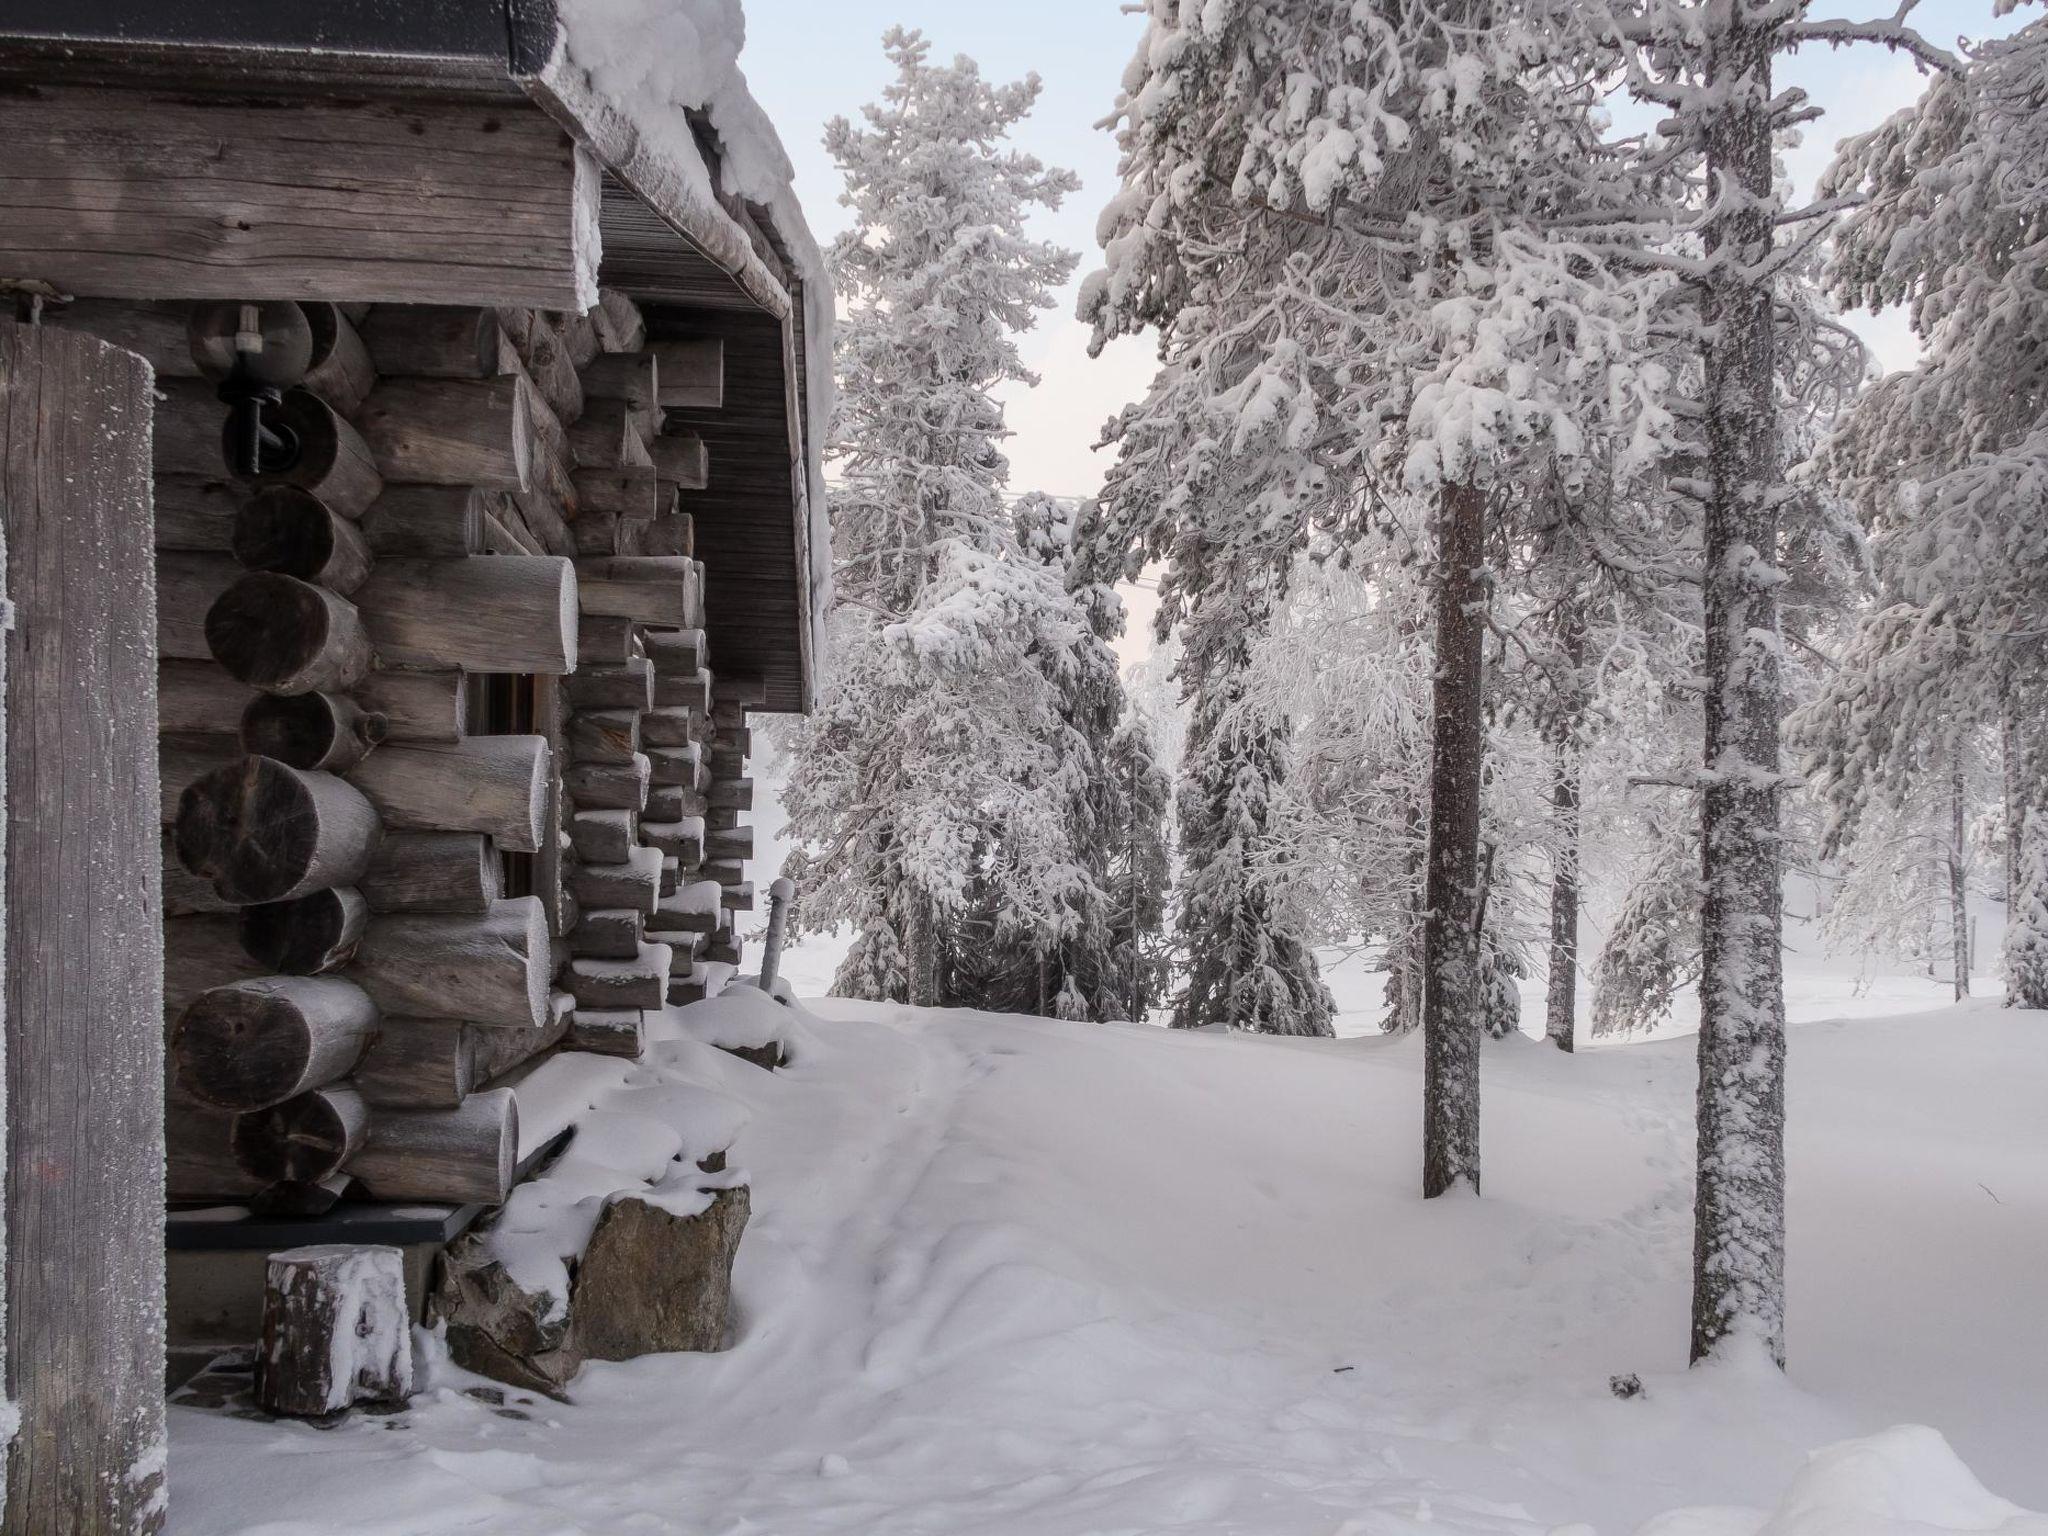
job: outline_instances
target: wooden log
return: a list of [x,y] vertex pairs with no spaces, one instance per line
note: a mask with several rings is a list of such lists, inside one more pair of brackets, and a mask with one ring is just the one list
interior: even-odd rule
[[658,476],[685,491],[705,490],[709,485],[708,451],[702,439],[693,432],[660,433],[649,445],[649,458]]
[[258,694],[246,705],[240,723],[240,742],[245,751],[275,759],[295,768],[345,772],[386,736],[389,722],[380,714],[365,712],[354,700],[342,695],[315,692],[282,696]]
[[744,911],[751,912],[755,907],[754,890],[751,882],[742,881],[742,883],[723,885],[721,895],[721,907],[727,911]]
[[178,1012],[207,990],[239,980],[254,979],[268,974],[268,969],[246,952],[239,941],[239,921],[232,913],[168,917],[164,924],[163,994],[165,1011]]
[[267,692],[286,694],[313,691],[345,692],[370,669],[371,645],[354,605],[331,591],[291,576],[272,573],[252,573],[243,576],[217,599],[206,614],[205,631],[209,650],[236,679]]
[[[606,351],[632,353],[641,350],[646,338],[646,322],[638,306],[631,298],[615,288],[600,288],[598,304],[586,312],[597,333],[600,343]],[[583,365],[587,369],[591,362],[586,359]]]
[[242,908],[238,918],[238,941],[245,952],[270,971],[291,975],[317,975],[340,969],[353,958],[369,917],[368,901],[359,890],[342,886],[284,902],[262,903]]
[[724,964],[736,967],[741,963],[742,945],[736,935],[728,928],[718,931],[710,936],[701,953],[706,962]]
[[573,766],[563,776],[563,787],[570,801],[580,809],[638,812],[646,805],[649,790],[648,765],[644,757],[637,757],[629,764],[591,764]]
[[517,1104],[509,1088],[475,1093],[455,1109],[435,1111],[376,1111],[369,1141],[348,1163],[348,1171],[361,1180],[373,1197],[385,1200],[498,1204],[509,1194],[518,1142]]
[[687,707],[667,707],[647,711],[640,716],[641,736],[646,746],[667,748],[686,747],[701,740],[706,731],[706,723],[701,715],[693,714]]
[[742,812],[732,808],[707,808],[702,812],[708,830],[724,830],[734,828],[742,824],[739,819]]
[[707,814],[707,797],[703,792],[680,785],[665,785],[650,787],[644,809],[647,821],[671,823],[691,818],[701,818]]
[[206,636],[205,623],[211,607],[242,575],[240,566],[227,554],[164,552],[156,556],[156,649],[158,656],[196,660],[213,660]]
[[491,379],[503,374],[510,345],[496,312],[487,308],[447,305],[381,305],[373,308],[361,327],[362,340],[378,372],[382,375],[438,378]]
[[589,315],[581,310],[558,313],[554,319],[573,367],[579,371],[590,363],[604,348],[597,328]]
[[624,709],[638,711],[653,707],[655,674],[644,657],[629,658],[623,667],[594,667],[577,670],[567,681],[567,698],[576,710]]
[[[375,464],[359,433],[326,402],[305,389],[288,390],[279,405],[265,410],[264,423],[296,444],[296,456],[286,468],[242,480],[247,490],[287,484],[309,491],[339,517],[356,518],[374,501],[382,488]],[[167,380],[159,412],[157,466],[159,473],[221,478],[232,470],[224,439],[228,430],[226,410],[206,384]]]
[[248,702],[261,696],[213,662],[168,658],[157,662],[157,726],[161,732],[233,738]]
[[198,376],[218,384],[243,368],[252,382],[278,389],[301,385],[311,365],[314,340],[306,310],[292,300],[253,301],[224,299],[190,305],[187,311],[187,349]]
[[652,518],[660,511],[658,475],[651,465],[609,468],[578,468],[572,476],[579,516],[594,512],[633,518]]
[[713,744],[707,752],[701,754],[711,775],[720,779],[731,779],[743,776],[746,769],[747,753],[735,747]]
[[570,1049],[637,1060],[644,1053],[645,1043],[644,1013],[638,1009],[578,1009],[572,1015],[565,1043]]
[[745,883],[745,869],[743,864],[732,861],[710,861],[701,865],[698,875],[700,881],[715,881],[722,887],[735,887]]
[[459,558],[484,551],[484,518],[502,505],[503,495],[467,486],[419,485],[389,485],[362,517],[362,533],[370,552],[379,559]]
[[570,562],[557,557],[476,556],[445,560],[393,560],[380,562],[355,595],[365,629],[384,667],[560,675],[577,669],[577,576]]
[[751,729],[745,726],[736,726],[717,731],[714,740],[714,745],[718,750],[731,751],[743,759],[751,754],[752,748]]
[[450,743],[460,740],[466,728],[468,691],[466,674],[459,671],[419,672],[374,671],[361,679],[354,694],[364,711],[384,716],[388,740],[412,743]]
[[317,1183],[337,1173],[349,1156],[361,1148],[368,1129],[368,1107],[353,1087],[334,1083],[271,1106],[237,1114],[231,1134],[231,1150],[241,1169],[268,1184],[283,1181]]
[[293,486],[275,486],[259,491],[239,509],[231,539],[232,552],[246,569],[280,573],[313,582],[343,596],[355,590],[369,572],[372,556],[363,536],[354,523],[335,515],[309,492]]
[[532,852],[539,848],[552,768],[547,740],[538,734],[472,737],[451,745],[390,744],[369,755],[352,770],[350,778],[391,829],[407,831],[468,831],[489,834],[503,850]]
[[646,654],[659,673],[666,674],[694,675],[708,666],[709,656],[703,630],[699,628],[648,630],[643,637],[643,646]]
[[537,488],[532,491],[509,493],[509,502],[519,515],[512,522],[523,526],[528,541],[536,547],[530,552],[566,556],[574,553],[574,538],[566,519],[576,515],[577,503],[572,496],[565,497],[552,490]]
[[566,1034],[572,1000],[563,992],[553,996],[548,1020],[539,1031],[473,1027],[478,1080],[486,1085],[551,1048]]
[[368,1104],[384,1107],[427,1109],[454,1109],[484,1080],[478,1073],[477,1031],[469,1024],[441,1019],[386,1018],[381,1023],[377,1038],[348,1080]]
[[472,1022],[504,1027],[539,1028],[547,1016],[549,981],[553,966],[544,908],[536,896],[497,900],[484,914],[408,914],[373,918],[368,924],[349,972],[385,1015],[416,1017],[453,1016]]
[[718,928],[723,920],[715,906],[708,904],[688,888],[674,896],[663,898],[647,921],[647,932],[664,937],[674,934],[709,934]]
[[723,339],[716,336],[654,341],[647,347],[657,358],[660,371],[659,403],[666,409],[719,410],[723,408]]
[[581,371],[579,376],[586,405],[586,416],[594,414],[597,403],[608,402],[624,405],[643,413],[659,411],[658,359],[653,352],[623,351],[600,355]]
[[641,827],[642,838],[649,846],[693,869],[703,861],[707,833],[700,817],[688,817],[674,821],[645,821]]
[[658,1008],[663,1005],[671,956],[665,944],[642,942],[637,956],[631,960],[571,959],[567,974],[567,985],[579,1008]]
[[[662,510],[641,534],[639,554],[694,557],[694,521],[689,514]],[[657,483],[663,488],[672,483],[664,480]]]
[[709,771],[695,743],[684,747],[649,747],[645,754],[650,760],[652,783],[656,785],[675,785],[701,792],[708,790],[711,781]]
[[639,839],[637,818],[631,810],[577,810],[570,816],[568,828],[574,852],[578,858],[590,863],[611,864],[625,861],[631,848],[637,845]]
[[754,829],[749,826],[706,832],[704,838],[705,858],[716,861],[745,861],[754,857]]
[[384,835],[360,886],[373,913],[483,913],[500,895],[502,866],[487,836],[468,832],[395,832]]
[[272,1253],[267,1262],[261,1339],[256,1358],[255,1401],[267,1414],[322,1419],[362,1402],[401,1403],[412,1394],[413,1375],[409,1315],[401,1250],[394,1247],[331,1243]]
[[613,615],[579,615],[578,628],[579,666],[592,669],[624,667],[635,655],[639,629],[632,619]]
[[530,310],[501,309],[497,311],[500,324],[536,390],[565,425],[578,419],[584,406],[575,362],[561,329],[548,315]]
[[237,1112],[202,1103],[169,1081],[164,1092],[164,1121],[166,1149],[166,1197],[173,1202],[209,1202],[247,1198],[262,1186],[239,1167],[232,1154],[232,1131]]
[[721,727],[744,725],[746,709],[761,707],[766,697],[766,684],[760,676],[727,672],[719,678],[717,689],[717,724]]
[[640,749],[639,713],[629,710],[582,711],[571,718],[568,740],[576,763],[629,763]]
[[712,673],[702,670],[693,674],[670,672],[657,673],[654,701],[658,707],[687,709],[701,715],[708,715],[711,708]]
[[643,410],[620,399],[592,399],[574,427],[567,430],[567,443],[579,468],[653,468],[654,462],[649,451],[650,425]]
[[637,957],[646,912],[631,908],[583,910],[579,922],[569,936],[569,953],[578,958],[632,959]]
[[193,1096],[217,1107],[241,1110],[264,1108],[347,1076],[365,1051],[376,1027],[376,1009],[361,987],[337,977],[272,977],[231,983],[202,993],[179,1014],[169,1039],[180,1085]]
[[167,826],[162,831],[160,846],[161,885],[163,909],[167,916],[234,911],[237,905],[221,897],[208,882],[184,869],[177,859],[171,831]]
[[177,475],[160,475],[155,478],[155,508],[154,541],[156,549],[224,553],[231,551],[234,526],[246,492],[222,479]]
[[65,304],[45,304],[41,318],[44,325],[66,330],[79,330],[146,358],[159,378],[198,378],[201,372],[191,353],[187,335],[188,303],[172,301],[76,298]]
[[611,908],[630,908],[644,913],[652,911],[658,898],[662,856],[657,849],[641,847],[630,850],[626,862],[611,865],[587,864],[578,866],[572,875],[571,888],[579,905],[586,909]]
[[313,301],[302,304],[312,335],[312,353],[303,386],[327,402],[344,417],[353,417],[375,384],[379,372],[355,326],[339,306],[329,302]]
[[665,855],[662,859],[659,892],[662,897],[677,894],[682,882],[683,868],[677,857]]
[[311,1182],[281,1181],[264,1187],[250,1196],[246,1204],[254,1215],[305,1218],[324,1215],[340,1202],[355,1182],[345,1174],[335,1174],[324,1180]]
[[702,625],[702,608],[696,563],[679,557],[618,557],[577,560],[578,597],[582,612],[625,616],[650,625],[687,628]]
[[164,826],[174,825],[185,789],[211,773],[238,763],[243,755],[232,738],[163,736],[159,738],[157,745],[160,820]]
[[708,796],[708,803],[711,807],[738,810],[750,810],[753,805],[753,785],[750,779],[721,780],[712,784]]
[[532,483],[532,395],[522,376],[505,375],[489,379],[385,378],[364,403],[357,421],[380,475],[386,480],[510,491],[527,489]]
[[328,888],[358,884],[368,868],[379,830],[377,813],[359,791],[332,774],[297,770],[269,758],[251,757],[198,779],[183,792],[175,821],[175,847],[183,868],[211,882],[218,895],[239,904],[286,900]]

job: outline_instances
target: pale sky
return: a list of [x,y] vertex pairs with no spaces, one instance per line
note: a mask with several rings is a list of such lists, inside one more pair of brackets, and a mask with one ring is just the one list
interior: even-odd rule
[[[771,115],[796,168],[798,191],[821,243],[844,227],[847,212],[837,202],[841,182],[820,142],[825,121],[877,98],[890,73],[879,38],[894,23],[923,30],[937,59],[969,54],[991,79],[1011,80],[1035,70],[1045,81],[1038,107],[1014,137],[1018,146],[1079,174],[1082,189],[1057,212],[1040,217],[1033,232],[1082,253],[1076,281],[1096,264],[1095,218],[1116,182],[1115,148],[1109,135],[1096,126],[1113,106],[1120,78],[1142,32],[1144,18],[1124,11],[1121,0],[1038,0],[1030,5],[987,0],[746,0],[748,40],[741,62],[753,90]],[[1079,496],[1099,489],[1106,457],[1091,450],[1103,421],[1143,390],[1153,367],[1150,342],[1121,340],[1095,360],[1086,355],[1087,330],[1074,319],[1072,286],[1023,344],[1027,361],[1042,377],[1040,388],[1007,393],[1012,488]],[[1866,130],[1917,96],[1923,83],[1910,62],[1867,47],[1807,53],[1781,73],[1779,85],[1798,84],[1827,112],[1791,157],[1792,170],[1807,189],[1840,138]],[[1949,47],[1960,37],[2011,30],[2019,18],[1994,21],[1991,0],[1924,0],[1913,18],[1925,36]],[[1887,369],[1910,365],[1916,349],[1899,317],[1851,318]],[[1816,5],[1816,13],[1863,18],[1892,10],[1865,0]],[[1146,593],[1128,591],[1136,640],[1148,619]]]

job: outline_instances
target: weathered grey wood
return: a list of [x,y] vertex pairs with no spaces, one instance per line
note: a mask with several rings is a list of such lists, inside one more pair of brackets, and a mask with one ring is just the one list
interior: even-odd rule
[[167,916],[232,911],[237,907],[220,896],[208,882],[183,869],[176,857],[171,829],[164,827],[160,843],[161,885],[163,909]]
[[242,711],[258,694],[214,662],[170,658],[157,662],[158,729],[164,732],[233,738],[239,728]]
[[255,1379],[255,1402],[271,1414],[318,1418],[338,1413],[360,1402],[401,1403],[411,1395],[413,1378],[409,1312],[401,1251],[394,1247],[333,1244],[298,1248],[272,1254],[267,1262],[263,1319]]
[[646,805],[649,786],[648,765],[643,757],[626,764],[595,764],[574,766],[563,774],[564,788],[571,802],[580,809],[638,811]]
[[518,1142],[516,1101],[508,1088],[475,1093],[455,1109],[435,1111],[376,1111],[368,1144],[350,1160],[348,1168],[376,1199],[500,1203],[509,1191]]
[[579,922],[569,938],[569,950],[572,956],[581,958],[632,959],[637,958],[646,912],[631,908],[584,910]]
[[548,793],[550,754],[545,738],[537,735],[473,737],[452,745],[386,744],[353,768],[349,779],[369,800],[389,828],[406,831],[466,831],[487,833],[505,850],[531,853],[539,847]]
[[656,785],[675,785],[701,792],[708,789],[711,781],[709,769],[695,743],[682,747],[650,747],[645,751],[651,765],[651,782]]
[[442,1019],[384,1018],[377,1037],[349,1080],[367,1103],[385,1108],[454,1109],[483,1081],[477,1070],[477,1040],[475,1026]]
[[708,802],[711,807],[738,810],[750,810],[753,805],[753,785],[751,779],[722,780],[712,784],[708,796]]
[[312,692],[285,696],[257,694],[244,709],[240,724],[240,743],[246,752],[273,758],[295,768],[345,772],[388,734],[388,720],[380,714],[365,711],[349,696]]
[[368,573],[373,557],[357,524],[334,514],[310,492],[290,485],[261,489],[244,503],[237,515],[231,537],[231,551],[246,569],[275,572],[310,581],[344,596],[356,589]]
[[324,977],[273,977],[229,983],[200,994],[178,1016],[169,1040],[180,1084],[191,1095],[218,1107],[247,1111],[275,1104],[348,1075],[364,1052],[376,1027],[376,1010],[366,993],[347,979]]
[[695,675],[709,664],[708,648],[701,628],[683,629],[649,630],[643,637],[643,646],[650,661],[661,674]]
[[381,475],[387,481],[475,487],[506,491],[527,489],[532,482],[533,394],[522,376],[502,375],[488,380],[386,378],[365,401],[356,421]]
[[[600,343],[606,351],[630,353],[639,351],[644,344],[647,330],[644,316],[635,301],[616,288],[606,287],[599,290],[598,304],[587,310],[587,316],[597,333]],[[590,366],[587,359],[582,366]]]
[[164,1007],[167,1011],[180,1012],[202,992],[239,980],[255,979],[268,974],[268,968],[249,955],[240,942],[238,917],[231,913],[166,917],[164,927]]
[[553,967],[545,915],[538,897],[526,896],[495,901],[484,914],[411,914],[380,916],[368,924],[349,972],[385,1014],[407,1017],[449,1017],[500,1027],[539,1028],[547,1017],[549,981]]
[[702,715],[694,715],[687,708],[669,707],[648,711],[640,716],[642,740],[649,747],[684,747],[701,740],[706,731]]
[[[266,410],[266,421],[286,427],[298,445],[298,456],[288,469],[248,478],[244,483],[250,490],[271,485],[294,485],[312,492],[331,510],[344,518],[357,518],[382,490],[375,464],[359,433],[326,402],[305,389],[287,390],[278,407]],[[158,474],[221,479],[231,467],[225,446],[229,415],[210,384],[196,380],[160,380],[163,398],[157,409],[154,463]]]
[[707,815],[707,798],[704,793],[681,785],[663,785],[650,787],[645,808],[646,819],[651,822],[670,823]]
[[724,830],[733,828],[742,824],[739,819],[741,812],[732,808],[713,808],[705,807],[702,812],[708,830]]
[[190,306],[184,302],[80,298],[69,303],[45,305],[41,318],[44,325],[84,332],[145,357],[159,378],[199,376],[199,367],[192,357],[187,336],[187,317]]
[[184,869],[209,881],[220,896],[239,904],[285,900],[335,886],[357,885],[367,869],[380,830],[376,811],[357,789],[329,773],[296,770],[269,758],[250,757],[195,781],[182,795],[175,824],[176,853]]
[[659,409],[658,359],[652,351],[608,352],[594,359],[579,374],[586,405],[586,415],[593,413],[596,402],[607,401],[627,405],[640,412],[652,412]]
[[336,1174],[319,1181],[281,1181],[266,1185],[249,1196],[246,1203],[253,1214],[260,1216],[314,1217],[326,1214],[342,1199],[354,1182],[345,1174]]
[[755,908],[754,889],[751,882],[742,881],[738,883],[723,885],[721,891],[721,907],[729,912],[737,911],[750,912]]
[[373,309],[360,327],[362,339],[379,373],[394,376],[489,379],[506,372],[506,354],[511,348],[496,313],[488,308],[454,305],[380,305]]
[[628,709],[645,710],[654,704],[655,681],[654,672],[644,657],[632,657],[621,667],[593,667],[578,669],[567,681],[567,697],[577,710]]
[[674,821],[642,821],[641,834],[645,842],[665,855],[677,859],[680,864],[694,870],[703,861],[706,835],[701,818],[690,817]]
[[702,607],[697,563],[680,557],[622,556],[577,561],[580,607],[585,613],[621,615],[651,625],[688,628],[702,625]]
[[461,738],[467,716],[467,677],[460,671],[413,672],[373,671],[358,682],[354,695],[365,711],[382,715],[386,721],[386,739],[394,741],[451,743]]
[[608,468],[579,468],[573,472],[573,481],[579,516],[593,512],[614,514],[622,517],[648,519],[659,513],[659,477],[651,465]]
[[651,342],[647,348],[658,358],[660,373],[659,404],[668,409],[718,410],[723,408],[724,344],[722,337],[703,337]]
[[732,888],[746,883],[744,864],[731,861],[705,862],[698,871],[697,879],[715,881],[723,887]]
[[644,1013],[638,1009],[578,1009],[572,1014],[566,1042],[570,1049],[637,1060],[644,1053],[645,1043]]
[[257,571],[243,576],[217,598],[206,614],[205,629],[208,650],[236,678],[262,691],[285,694],[315,691],[345,692],[370,669],[371,645],[354,605],[336,593],[292,576]]
[[193,660],[213,660],[205,632],[206,617],[215,601],[243,575],[240,566],[227,554],[180,552],[161,552],[155,559],[156,591],[156,651],[161,656]]
[[568,441],[578,467],[603,469],[632,467],[651,469],[655,464],[648,447],[652,433],[644,409],[617,398],[594,398],[589,401],[583,415],[568,433]]
[[703,490],[708,488],[710,472],[707,447],[694,432],[662,433],[649,446],[650,459],[660,478],[684,490]]
[[574,761],[578,763],[629,763],[640,748],[640,714],[630,710],[579,711],[571,720],[568,739]]
[[577,659],[577,577],[571,562],[557,557],[479,556],[447,560],[392,560],[380,562],[354,597],[381,666],[396,668],[450,669],[556,675],[575,671]]
[[379,559],[455,558],[484,552],[484,516],[501,505],[504,497],[472,486],[389,485],[362,517],[362,531],[369,550]]
[[166,474],[155,477],[155,509],[154,540],[156,549],[221,553],[231,552],[234,527],[246,491],[222,479]]
[[571,888],[579,904],[586,909],[611,908],[631,908],[644,913],[652,911],[659,895],[661,855],[651,847],[631,850],[627,861],[616,864],[582,864],[572,874]]
[[569,819],[568,829],[576,857],[590,863],[610,864],[623,862],[639,840],[637,819],[632,811],[619,809],[577,810]]
[[579,1008],[658,1008],[663,1005],[671,956],[665,944],[643,942],[636,957],[630,960],[571,959],[565,981]]
[[487,1086],[504,1074],[545,1052],[561,1041],[567,1032],[569,1017],[569,999],[559,992],[554,998],[549,1017],[539,1031],[472,1026],[479,1082]]
[[249,294],[344,301],[520,304],[560,310],[581,306],[579,271],[596,270],[596,220],[580,209],[594,197],[595,164],[540,112],[497,99],[292,96],[278,99],[45,87],[0,102],[0,134],[9,145],[0,199],[13,213],[0,237],[0,270],[39,274],[69,293],[171,295],[234,299]]
[[639,634],[638,626],[630,619],[620,616],[579,614],[579,667],[592,669],[624,666],[636,653],[636,641]]
[[248,1175],[233,1159],[231,1142],[233,1125],[237,1112],[208,1105],[188,1095],[172,1081],[165,1085],[163,1109],[166,1145],[166,1196],[173,1201],[210,1201],[243,1199],[260,1188],[262,1183]]
[[241,909],[237,920],[238,940],[243,950],[269,971],[293,975],[317,975],[340,969],[352,959],[369,918],[368,902],[360,891],[342,886],[284,902],[254,904]]
[[722,928],[710,935],[701,952],[702,957],[706,962],[726,964],[736,967],[741,963],[742,946],[740,941],[730,928]]
[[353,417],[376,382],[378,370],[354,324],[338,305],[328,302],[308,302],[303,305],[313,338],[312,356],[303,385],[324,400],[344,417]]
[[693,674],[670,671],[657,672],[654,701],[661,708],[682,708],[707,716],[711,707],[712,674],[706,669]]
[[510,493],[509,502],[519,515],[513,522],[523,525],[529,542],[538,546],[529,552],[568,556],[574,553],[574,538],[566,520],[575,514],[573,495],[565,497],[537,486],[531,491]]
[[165,736],[159,739],[157,750],[160,818],[163,825],[170,826],[175,822],[184,791],[193,783],[213,772],[239,762],[242,755],[233,737]]
[[745,861],[754,857],[754,829],[750,826],[706,832],[704,844],[704,858],[715,861]]
[[[694,557],[694,520],[689,514],[662,510],[642,533],[639,554]],[[664,488],[672,483],[664,480],[659,483]]]
[[[305,308],[290,299],[276,300],[218,300],[188,305],[186,320],[187,350],[199,376],[216,383],[227,379],[239,368],[246,368],[253,381],[274,388],[294,387],[303,383],[313,358],[313,332]],[[257,340],[252,350],[244,340],[252,334]]]
[[570,424],[579,418],[583,403],[576,365],[563,332],[550,316],[527,309],[500,308],[497,313],[500,324],[532,383],[563,424]]
[[237,1115],[231,1133],[231,1151],[241,1169],[267,1184],[276,1182],[317,1183],[332,1176],[363,1143],[368,1129],[368,1106],[353,1087],[339,1083],[312,1090],[280,1103]]
[[722,919],[686,890],[677,895],[663,898],[649,918],[647,925],[650,934],[666,936],[675,933],[708,934],[720,926]]
[[488,837],[472,832],[399,832],[386,832],[360,884],[372,911],[379,913],[406,912],[483,913],[500,896],[502,867]]

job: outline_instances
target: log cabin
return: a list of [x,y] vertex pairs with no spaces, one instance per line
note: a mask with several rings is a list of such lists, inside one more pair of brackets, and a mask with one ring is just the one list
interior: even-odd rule
[[559,1126],[520,1122],[526,1084],[567,1053],[638,1054],[646,1012],[700,997],[739,964],[752,894],[748,715],[809,709],[826,552],[817,442],[829,404],[830,292],[793,196],[759,180],[758,114],[739,83],[715,101],[661,101],[609,77],[570,0],[440,0],[433,4],[15,0],[0,17],[0,273],[16,318],[0,323],[8,635],[6,685],[7,1380],[23,1424],[8,1459],[7,1530],[147,1530],[161,1521],[165,1242],[170,1246],[170,1343],[250,1336],[265,1252],[313,1241],[401,1245],[415,1302],[437,1252],[559,1142]]

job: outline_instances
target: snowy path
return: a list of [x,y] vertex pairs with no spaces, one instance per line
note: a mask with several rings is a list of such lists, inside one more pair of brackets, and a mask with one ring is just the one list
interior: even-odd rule
[[[1578,1521],[1615,1536],[1676,1505],[1774,1502],[1810,1447],[1910,1417],[1942,1427],[1991,1488],[2038,1507],[2048,1503],[2048,1385],[2039,1275],[2048,1271],[2048,1020],[1978,1007],[1916,1019],[1800,1027],[1793,1043],[1793,1376],[1680,1373],[1689,1240],[1690,1042],[1564,1058],[1526,1041],[1488,1049],[1486,1199],[1425,1205],[1410,1197],[1417,1124],[1416,1041],[1297,1043],[830,1004],[794,1069],[772,1076],[719,1056],[708,1069],[755,1114],[737,1152],[753,1176],[756,1214],[740,1255],[741,1340],[730,1353],[588,1367],[569,1407],[538,1401],[512,1419],[448,1386],[394,1419],[361,1419],[329,1432],[174,1412],[173,1531],[181,1535],[687,1533],[1065,1536],[1069,1533],[1537,1533]],[[1619,1402],[1606,1380],[1640,1371],[1647,1396]]]

